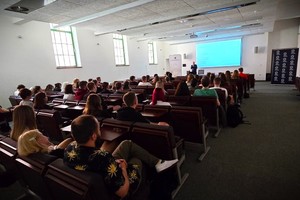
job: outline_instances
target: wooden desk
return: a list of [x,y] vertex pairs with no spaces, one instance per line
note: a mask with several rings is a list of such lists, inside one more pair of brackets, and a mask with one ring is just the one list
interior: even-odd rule
[[159,118],[166,114],[166,112],[160,112],[148,111],[144,111],[140,113],[145,117],[154,118]]
[[67,105],[62,104],[60,105],[55,106],[52,108],[57,109],[66,109],[70,107]]
[[[125,134],[126,132],[120,128],[105,127],[101,127],[100,130],[101,130],[101,134],[100,138],[105,141],[113,141],[118,138]],[[61,128],[61,131],[66,132],[68,134],[72,133],[71,132],[71,125]]]

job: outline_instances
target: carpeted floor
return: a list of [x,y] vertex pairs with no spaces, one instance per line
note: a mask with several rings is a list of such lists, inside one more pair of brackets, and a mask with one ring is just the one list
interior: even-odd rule
[[211,147],[210,151],[200,164],[196,159],[198,154],[194,147],[192,149],[187,144],[187,158],[182,170],[190,174],[189,178],[177,195],[175,200],[187,199],[194,200],[249,200],[255,200],[300,199],[300,97],[295,95],[300,93],[294,90],[294,85],[272,85],[268,82],[257,82],[255,91],[251,90],[250,98],[243,101],[241,108],[247,120],[251,122],[251,125],[243,124],[235,128],[226,128],[222,130],[218,138],[209,138],[208,143]]

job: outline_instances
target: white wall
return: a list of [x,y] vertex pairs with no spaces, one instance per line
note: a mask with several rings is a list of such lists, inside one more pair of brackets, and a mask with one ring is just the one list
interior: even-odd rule
[[271,65],[272,49],[294,48],[298,46],[298,40],[299,22],[299,18],[297,19],[280,20],[275,22],[274,28],[273,32],[269,33],[268,49],[267,68],[267,72],[271,74]]
[[45,23],[32,21],[22,25],[17,25],[13,24],[18,19],[5,16],[1,16],[0,19],[0,59],[1,73],[0,77],[1,83],[1,89],[0,104],[4,107],[10,106],[8,98],[16,89],[17,85],[21,83],[29,88],[35,85],[40,85],[43,89],[48,83],[62,82],[66,81],[71,82],[74,78],[78,78],[84,80],[101,76],[102,80],[110,82],[117,80],[123,80],[128,79],[130,75],[136,75],[137,77],[148,74],[153,75],[154,73],[163,74],[166,63],[162,43],[157,43],[158,53],[158,65],[153,65],[149,66],[148,61],[148,57],[147,42],[138,42],[135,40],[128,39],[128,45],[130,66],[122,67],[116,67],[114,60],[113,42],[111,35],[99,36],[94,36],[93,32],[88,30],[77,30],[78,39],[81,56],[82,68],[74,69],[56,69],[55,61],[53,51],[49,24]]

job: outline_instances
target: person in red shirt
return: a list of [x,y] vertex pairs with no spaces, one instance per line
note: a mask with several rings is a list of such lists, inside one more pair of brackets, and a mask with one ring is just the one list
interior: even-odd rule
[[152,100],[151,105],[156,105],[157,103],[157,101],[165,101],[165,92],[163,84],[161,81],[157,81],[159,82],[156,82],[155,89],[153,91],[152,96]]
[[243,73],[243,68],[241,67],[237,70],[239,70],[239,77],[244,79],[248,80],[248,75]]

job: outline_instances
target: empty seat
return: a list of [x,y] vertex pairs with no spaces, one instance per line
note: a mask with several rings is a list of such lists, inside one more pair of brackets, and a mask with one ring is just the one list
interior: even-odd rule
[[190,100],[191,96],[179,96],[169,95],[167,100],[173,107],[173,105],[178,106],[190,106]]
[[194,107],[198,107],[202,108],[202,112],[203,116],[207,119],[207,123],[209,127],[210,128],[216,130],[214,136],[217,137],[221,130],[219,120],[219,112],[217,104],[217,98],[213,96],[192,96],[191,99],[191,106]]
[[200,108],[193,107],[179,106],[173,106],[170,112],[171,120],[171,124],[174,130],[174,134],[179,136],[185,140],[186,141],[194,143],[198,143],[203,144],[203,150],[201,150],[201,153],[199,159],[201,162],[209,150],[210,148],[207,144],[208,129],[206,127],[206,120],[203,119],[202,113],[202,109]]
[[41,112],[38,112],[36,117],[37,119],[37,121],[40,127],[40,131],[45,135],[49,137],[49,139],[53,142],[59,143],[59,142],[63,141],[64,138],[60,130],[62,121],[61,114],[60,115],[59,111],[45,112],[39,111]]

